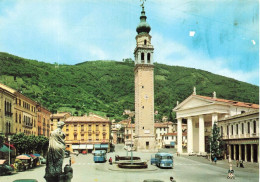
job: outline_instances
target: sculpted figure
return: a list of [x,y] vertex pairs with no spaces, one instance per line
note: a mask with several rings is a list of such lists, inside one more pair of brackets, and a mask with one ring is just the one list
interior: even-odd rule
[[45,174],[44,178],[45,178],[47,182],[56,182],[60,181],[60,176],[62,173],[62,168],[64,156],[65,149],[65,145],[64,138],[65,140],[65,135],[62,131],[62,129],[65,123],[61,121],[59,121],[57,125],[57,129],[51,132],[50,138],[49,141],[49,145],[48,149],[46,165]]

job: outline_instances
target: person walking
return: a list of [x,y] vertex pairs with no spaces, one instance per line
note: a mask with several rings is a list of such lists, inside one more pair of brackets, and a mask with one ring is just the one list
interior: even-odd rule
[[214,158],[215,165],[217,161],[216,155]]
[[112,157],[110,157],[109,160],[110,165],[112,165]]
[[236,166],[239,167],[239,160],[236,160]]

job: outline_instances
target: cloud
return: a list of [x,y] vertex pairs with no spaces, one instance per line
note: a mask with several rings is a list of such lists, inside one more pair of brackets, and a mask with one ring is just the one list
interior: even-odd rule
[[216,74],[221,75],[257,85],[259,81],[259,72],[258,67],[253,70],[249,71],[239,70],[232,70],[232,68],[229,68],[227,64],[228,60],[224,58],[220,57],[216,58],[209,58],[204,52],[200,52],[196,50],[191,50],[184,45],[180,43],[172,41],[168,39],[157,33],[154,33],[153,39],[155,50],[155,61],[160,63],[164,63],[164,64],[181,66],[199,69],[208,71]]

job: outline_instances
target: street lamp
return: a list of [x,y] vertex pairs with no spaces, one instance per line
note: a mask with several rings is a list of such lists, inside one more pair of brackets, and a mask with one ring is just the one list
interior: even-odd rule
[[9,148],[9,166],[10,164],[10,145],[11,137],[12,136],[8,135]]
[[131,133],[131,164],[133,164],[133,129],[131,121],[132,121],[132,117],[133,117],[135,113],[134,112],[129,110],[125,110],[123,114],[125,115],[129,115],[130,119],[130,123]]

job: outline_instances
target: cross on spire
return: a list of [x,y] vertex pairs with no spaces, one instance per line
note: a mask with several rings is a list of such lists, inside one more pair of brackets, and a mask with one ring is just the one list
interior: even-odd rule
[[144,2],[147,0],[139,0],[143,3],[140,5],[143,9],[144,7]]

